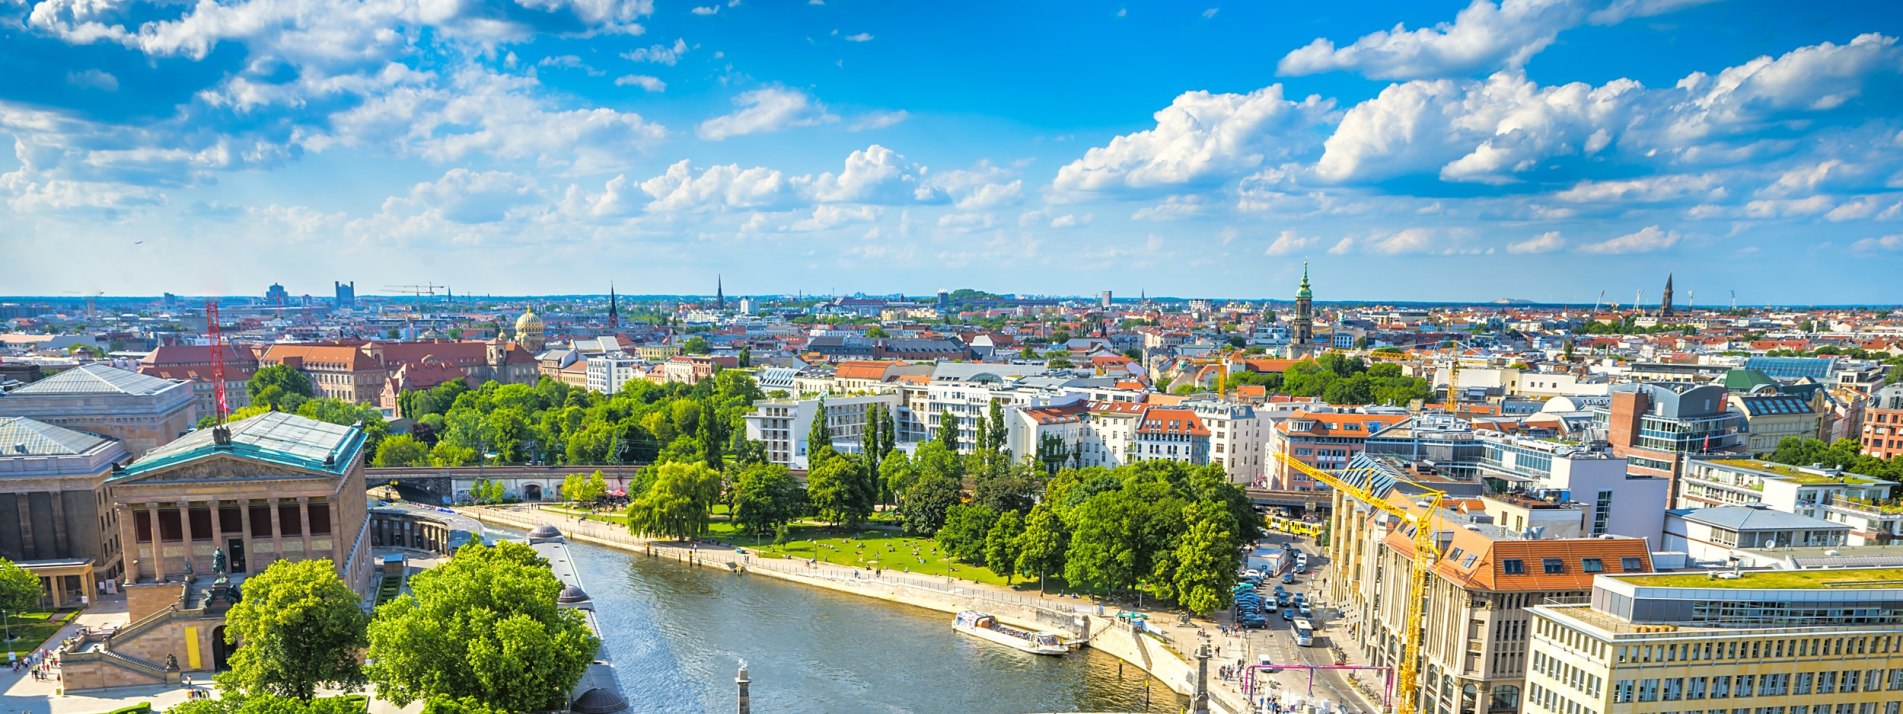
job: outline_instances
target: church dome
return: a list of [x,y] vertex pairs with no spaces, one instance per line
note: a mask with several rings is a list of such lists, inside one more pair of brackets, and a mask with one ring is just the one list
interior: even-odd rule
[[517,319],[515,325],[518,333],[534,330],[539,331],[543,326],[543,321],[533,312],[532,308],[527,308],[523,314]]

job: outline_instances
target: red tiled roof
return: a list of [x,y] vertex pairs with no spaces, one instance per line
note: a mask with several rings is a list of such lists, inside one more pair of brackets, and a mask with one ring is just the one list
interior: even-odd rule
[[903,362],[889,361],[845,360],[838,363],[835,372],[835,377],[841,379],[882,380],[890,367],[903,364]]
[[1136,431],[1143,434],[1177,434],[1195,436],[1209,436],[1211,432],[1203,423],[1194,411],[1186,409],[1169,409],[1152,407],[1145,412]]

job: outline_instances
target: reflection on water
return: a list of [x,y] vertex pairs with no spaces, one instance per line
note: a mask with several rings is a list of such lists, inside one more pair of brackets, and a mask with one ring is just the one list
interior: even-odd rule
[[743,657],[749,665],[754,711],[776,714],[855,712],[979,713],[1129,711],[1180,711],[1181,699],[1131,665],[1089,649],[1061,658],[1040,657],[953,633],[950,615],[816,589],[766,578],[686,566],[576,542],[571,546],[596,608],[633,711],[690,713],[734,711],[736,663]]

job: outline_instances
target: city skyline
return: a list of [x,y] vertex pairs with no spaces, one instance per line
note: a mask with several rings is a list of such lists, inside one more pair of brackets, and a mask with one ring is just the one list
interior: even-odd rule
[[1342,4],[1299,12],[1221,4],[942,8],[850,3],[649,2],[308,6],[288,1],[111,7],[54,0],[0,9],[0,64],[21,80],[0,88],[0,131],[16,148],[0,154],[0,242],[14,267],[0,292],[15,294],[251,294],[280,281],[294,294],[327,295],[332,280],[356,281],[366,296],[386,284],[437,282],[471,294],[593,293],[613,281],[632,294],[700,294],[722,273],[732,294],[919,293],[965,287],[1004,293],[1216,296],[1290,300],[1304,259],[1314,263],[1318,302],[1530,300],[1543,303],[1656,302],[1666,273],[1676,275],[1678,303],[1761,305],[1889,304],[1888,279],[1903,262],[1903,12],[1883,3],[1793,9],[1769,2],[1673,0]]

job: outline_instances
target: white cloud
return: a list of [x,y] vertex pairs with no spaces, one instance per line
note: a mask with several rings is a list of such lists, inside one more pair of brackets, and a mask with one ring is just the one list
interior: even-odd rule
[[1299,102],[1286,101],[1279,83],[1248,94],[1217,94],[1201,91],[1186,92],[1154,115],[1157,127],[1113,138],[1106,146],[1090,148],[1082,158],[1060,167],[1053,187],[1068,192],[1094,192],[1182,185],[1232,177],[1260,166],[1267,159],[1291,156],[1313,141],[1303,135],[1330,110],[1332,103],[1313,96]]
[[1202,18],[1206,20],[1215,18],[1221,8],[1213,7],[1205,10],[1201,13]]
[[734,164],[710,166],[694,174],[688,160],[681,160],[669,166],[664,174],[640,182],[640,190],[654,199],[645,208],[650,213],[699,212],[727,209],[772,209],[790,204],[795,197],[794,185],[778,171],[759,167],[743,168]]
[[1567,189],[1554,193],[1554,199],[1575,203],[1650,203],[1689,200],[1717,200],[1725,198],[1729,192],[1714,174],[1677,174],[1634,179],[1599,181],[1582,181]]
[[1016,203],[1021,196],[1023,181],[1014,180],[1008,183],[987,183],[979,186],[954,202],[955,207],[964,210],[986,210]]
[[909,118],[909,113],[903,110],[894,111],[878,111],[866,114],[856,119],[846,127],[848,131],[859,132],[881,129],[896,125]]
[[1603,242],[1586,245],[1580,248],[1581,252],[1595,254],[1634,254],[1651,253],[1669,249],[1679,241],[1680,235],[1674,231],[1662,230],[1658,225],[1651,225],[1632,233],[1616,237]]
[[664,92],[667,84],[659,78],[649,75],[624,75],[615,80],[616,86],[638,86],[649,92]]
[[854,151],[847,157],[843,170],[836,175],[828,171],[804,181],[813,199],[822,202],[872,203],[894,204],[938,200],[943,192],[924,181],[925,168],[910,162],[892,149],[875,144],[863,150]]
[[869,33],[863,32],[845,36],[844,39],[850,42],[859,43],[869,42],[875,38]]
[[119,87],[118,79],[113,75],[98,69],[88,69],[83,71],[68,72],[66,76],[67,83],[76,86],[115,92]]
[[1344,236],[1326,251],[1331,255],[1345,255],[1351,253],[1355,246],[1355,242],[1352,236]]
[[1903,234],[1895,234],[1880,237],[1866,238],[1855,242],[1851,247],[1855,250],[1864,252],[1883,251],[1903,251]]
[[1302,252],[1317,244],[1321,238],[1314,236],[1301,236],[1290,230],[1282,230],[1265,250],[1264,254],[1270,256],[1284,256]]
[[[391,225],[406,225],[412,228],[428,223],[445,223],[469,226],[502,222],[518,208],[540,204],[544,198],[532,179],[511,172],[477,171],[459,167],[451,169],[435,180],[416,183],[406,195],[387,198],[377,215],[370,220]],[[417,235],[427,235],[429,230],[418,230]]]
[[[1798,48],[1775,59],[1764,55],[1742,65],[1727,68],[1714,77],[1700,72],[1679,80],[1677,86],[1687,97],[1670,129],[1673,136],[1688,138],[1704,137],[1723,127],[1750,126],[1788,114],[1834,110],[1861,96],[1873,79],[1882,75],[1893,79],[1903,71],[1903,51],[1894,37],[1872,33],[1860,35],[1844,46],[1829,42]],[[1898,101],[1893,88],[1879,99],[1893,105]]]
[[1210,203],[1206,197],[1196,194],[1170,195],[1162,203],[1138,209],[1130,216],[1134,220],[1168,221],[1189,218],[1203,213],[1209,209]]
[[709,16],[717,14],[721,8],[717,6],[697,6],[691,9],[691,13],[700,16]]
[[1540,254],[1556,252],[1564,247],[1565,241],[1557,231],[1548,231],[1530,239],[1509,244],[1506,248],[1506,252],[1513,254]]
[[621,57],[631,61],[675,66],[683,55],[690,50],[684,39],[677,38],[673,45],[657,44],[623,53]]
[[734,99],[737,110],[732,113],[706,120],[699,125],[697,133],[703,139],[717,141],[736,136],[774,132],[790,128],[837,122],[840,118],[802,92],[791,89],[771,87],[745,92]]
[[1615,2],[1577,0],[1474,0],[1451,21],[1411,31],[1399,23],[1390,30],[1373,32],[1342,48],[1321,37],[1281,58],[1277,71],[1284,75],[1302,75],[1341,70],[1356,71],[1376,79],[1407,79],[1462,75],[1504,68],[1517,68],[1552,43],[1560,32],[1590,21],[1610,25],[1628,18],[1660,14],[1706,0],[1619,0]]
[[1869,219],[1873,217],[1879,220],[1892,220],[1903,214],[1903,201],[1895,194],[1883,196],[1862,196],[1842,203],[1825,214],[1824,219],[1835,222]]
[[1826,213],[1834,208],[1835,203],[1831,196],[1815,195],[1800,199],[1759,199],[1748,202],[1745,206],[1745,215],[1754,218],[1771,218],[1795,216],[1810,216]]
[[[1061,229],[1077,227],[1094,222],[1094,213],[1078,214],[1067,214],[1052,218],[1048,225],[1054,229]],[[1160,241],[1159,237],[1152,235],[1150,241]]]
[[871,222],[878,219],[881,213],[880,207],[859,205],[849,206],[828,204],[815,206],[811,215],[789,226],[790,231],[820,231],[851,224]]

